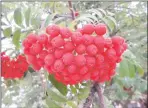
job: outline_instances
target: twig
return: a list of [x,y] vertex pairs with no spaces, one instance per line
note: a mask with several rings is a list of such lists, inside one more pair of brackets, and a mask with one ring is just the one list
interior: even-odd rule
[[90,91],[89,95],[86,99],[84,105],[83,103],[83,108],[91,108],[91,106],[93,102],[93,98],[95,93],[95,89],[94,85],[93,85]]
[[99,108],[106,108],[104,102],[103,94],[101,88],[100,84],[96,83],[95,86],[99,99]]
[[75,18],[74,12],[71,1],[68,1],[70,11],[71,11],[72,20],[76,19]]

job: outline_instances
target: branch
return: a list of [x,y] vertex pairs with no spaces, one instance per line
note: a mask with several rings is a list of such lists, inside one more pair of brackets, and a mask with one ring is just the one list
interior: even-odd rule
[[94,85],[93,85],[90,91],[89,95],[86,99],[84,105],[83,103],[83,108],[91,108],[91,106],[93,102],[93,98],[95,93],[95,89]]
[[72,20],[76,19],[75,18],[74,10],[73,9],[71,1],[68,1],[70,11],[71,11]]
[[96,83],[95,86],[99,99],[99,108],[106,108],[104,102],[103,94],[101,88],[100,84]]

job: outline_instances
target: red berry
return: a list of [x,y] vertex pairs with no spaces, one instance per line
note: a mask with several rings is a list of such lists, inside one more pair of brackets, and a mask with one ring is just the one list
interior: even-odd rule
[[44,66],[44,60],[43,60],[39,58],[38,57],[37,62],[40,67]]
[[36,54],[35,55],[41,52],[42,51],[42,47],[41,44],[37,43],[34,43],[30,49],[30,53],[32,54]]
[[49,25],[46,29],[46,33],[50,35],[52,37],[58,36],[60,33],[60,28],[56,25]]
[[54,53],[55,49],[56,48],[54,48],[51,46],[50,45],[47,49],[48,53]]
[[30,64],[34,64],[35,63],[37,58],[36,57],[36,56],[31,55],[27,55],[26,58],[28,63]]
[[67,52],[69,52],[73,51],[75,47],[73,43],[69,41],[67,41],[64,46],[64,50]]
[[45,59],[45,58],[48,53],[48,51],[44,50],[42,50],[39,54],[39,58],[43,60]]
[[88,68],[85,66],[83,66],[80,70],[80,74],[83,75],[87,73],[88,72]]
[[93,43],[94,37],[93,37],[90,35],[85,34],[84,36],[83,34],[84,39],[84,43],[85,45],[89,45]]
[[87,51],[88,54],[92,56],[96,55],[98,51],[97,47],[94,45],[92,44],[88,46],[86,51]]
[[52,55],[54,54],[49,54],[45,57],[44,61],[46,63],[44,64],[51,65],[54,63],[55,59],[56,58]]
[[82,55],[77,55],[75,58],[75,64],[78,66],[84,66],[86,63],[86,58]]
[[77,32],[81,32],[79,33],[83,34],[83,29],[82,28],[78,28],[76,31]]
[[105,43],[105,39],[102,37],[95,37],[94,42],[96,46],[100,48],[101,47],[105,48],[104,47]]
[[39,71],[41,69],[41,65],[40,67],[39,65],[36,61],[33,65],[32,63],[32,68],[37,71]]
[[64,65],[62,61],[63,60],[56,60],[54,64],[54,69],[59,72],[63,70],[64,69]]
[[77,69],[76,65],[72,64],[73,65],[68,66],[68,68],[67,68],[69,73],[71,74],[75,73]]
[[104,51],[105,41],[103,37],[95,37],[94,42],[98,49],[99,54],[100,53],[103,53]]
[[128,47],[127,43],[123,43],[123,47],[125,51]]
[[97,61],[96,61],[98,65],[101,65],[104,61],[104,56],[100,54],[98,54],[97,57]]
[[55,47],[60,47],[64,45],[64,40],[60,37],[54,37],[51,41],[52,46]]
[[69,29],[65,27],[66,28],[61,28],[60,31],[61,36],[64,38],[68,38],[72,36],[72,33]]
[[75,13],[75,16],[78,16],[79,14],[79,12],[77,10]]
[[94,67],[96,63],[96,59],[94,57],[86,56],[86,62],[87,66],[92,68],[93,67]]
[[85,45],[81,44],[80,44],[75,48],[77,49],[75,49],[78,54],[82,54],[85,53],[86,48]]
[[40,34],[37,38],[39,43],[42,44],[46,44],[46,43],[48,40],[48,38],[46,34]]
[[83,33],[86,34],[92,34],[94,31],[94,25],[92,24],[87,24],[83,26]]
[[74,43],[79,44],[83,42],[83,37],[81,33],[79,32],[74,32],[71,38]]
[[54,54],[55,58],[59,59],[60,58],[63,56],[64,52],[64,50],[59,48],[55,50]]
[[27,38],[25,39],[24,39],[22,43],[23,47],[27,48],[31,47],[32,43],[29,42]]
[[91,79],[94,80],[98,79],[99,73],[99,71],[97,70],[93,70],[95,71],[92,71],[91,75]]
[[35,43],[37,40],[37,35],[32,33],[28,35],[27,38],[29,43]]
[[23,49],[24,54],[29,55],[30,53],[30,49],[28,48],[24,48],[24,51]]
[[106,32],[106,30],[107,28],[105,24],[99,24],[95,26],[95,31],[97,35],[101,36],[105,34]]
[[74,58],[73,54],[69,53],[67,53],[63,55],[62,60],[63,58],[63,62],[66,66],[67,65],[73,64],[72,63],[74,59]]
[[112,43],[112,39],[110,38],[106,38],[105,41],[105,47],[107,48],[111,48],[113,46]]
[[117,36],[113,36],[112,39],[112,43],[115,45],[122,45],[124,42],[125,41],[123,37]]

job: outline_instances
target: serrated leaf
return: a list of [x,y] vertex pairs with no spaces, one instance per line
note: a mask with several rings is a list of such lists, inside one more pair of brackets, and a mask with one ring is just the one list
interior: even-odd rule
[[13,43],[16,47],[18,50],[20,46],[19,40],[20,41],[21,30],[19,29],[18,29],[14,32],[13,37]]
[[47,95],[48,93],[49,97],[56,101],[61,102],[66,102],[67,101],[66,98],[58,94],[52,90],[50,89],[52,88],[48,88],[47,91]]
[[100,12],[96,9],[90,9],[88,12],[94,13],[98,16],[100,17],[98,18],[102,18],[103,17],[101,13],[102,12]]
[[71,85],[70,88],[73,94],[76,94],[77,92],[77,88]]
[[87,87],[79,89],[79,93],[80,92],[78,95],[78,99],[80,100],[84,99],[88,97],[90,91],[90,87]]
[[115,17],[109,16],[105,16],[114,23],[114,25],[115,29],[117,27],[117,23],[115,19],[113,18]]
[[97,9],[104,14],[106,17],[106,11],[102,9]]
[[49,77],[48,77],[51,82],[58,90],[58,91],[64,95],[68,94],[67,93],[67,86],[66,86],[63,84],[57,81],[54,77],[54,76],[49,74]]
[[30,12],[31,14],[31,8],[30,7],[26,10],[25,14],[25,18],[26,26],[29,26],[30,20],[30,14],[31,16]]
[[31,20],[31,26],[32,24],[35,28],[39,28],[41,22],[39,17],[37,15],[36,17],[32,17]]
[[97,21],[98,23],[98,19],[94,16],[90,14],[84,14],[83,17],[90,18],[94,20],[93,22]]
[[77,21],[87,21],[89,23],[94,23],[94,21],[92,19],[88,18],[81,16],[83,17],[80,17],[74,20]]
[[128,63],[126,59],[125,58],[120,62],[119,71],[119,76],[124,77],[125,76],[129,76],[129,72]]
[[134,63],[133,63],[130,61],[128,61],[129,74],[130,77],[132,77],[130,78],[135,77],[136,71],[136,69]]
[[22,17],[21,8],[17,8],[14,12],[14,20],[17,25],[21,25],[22,23]]
[[70,101],[66,102],[66,103],[73,108],[77,108],[77,106],[73,101]]
[[136,69],[138,73],[142,76],[144,75],[144,71],[142,67],[140,65],[136,64]]
[[48,108],[63,108],[59,106],[59,105],[49,98],[46,98],[46,103],[48,106]]
[[63,17],[59,17],[53,20],[55,21],[52,21],[56,24],[58,24],[65,20],[65,18]]
[[10,27],[8,27],[4,29],[3,32],[4,36],[6,37],[10,37],[12,32],[12,28]]

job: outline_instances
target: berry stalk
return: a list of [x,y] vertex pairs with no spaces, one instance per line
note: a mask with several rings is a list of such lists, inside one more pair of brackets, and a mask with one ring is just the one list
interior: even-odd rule
[[96,90],[95,91],[95,86],[93,85],[90,91],[89,95],[86,99],[84,105],[83,103],[83,108],[91,108],[93,102],[93,98]]
[[106,108],[104,102],[104,100],[102,90],[100,84],[96,83],[95,85],[96,91],[98,95],[99,99],[99,108]]

